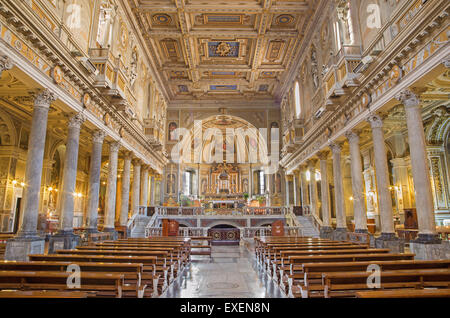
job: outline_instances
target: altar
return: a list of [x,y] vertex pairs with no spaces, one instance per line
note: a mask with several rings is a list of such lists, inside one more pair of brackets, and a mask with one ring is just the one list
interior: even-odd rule
[[239,200],[211,200],[204,203],[205,210],[205,214],[216,215],[231,215],[240,213],[242,209],[242,205]]

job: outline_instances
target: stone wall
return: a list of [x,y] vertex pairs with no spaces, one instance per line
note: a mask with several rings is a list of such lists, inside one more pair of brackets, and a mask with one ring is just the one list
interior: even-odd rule
[[415,259],[423,260],[446,259],[450,259],[450,241],[444,241],[440,244],[422,244],[410,242],[410,248],[411,252],[416,254]]

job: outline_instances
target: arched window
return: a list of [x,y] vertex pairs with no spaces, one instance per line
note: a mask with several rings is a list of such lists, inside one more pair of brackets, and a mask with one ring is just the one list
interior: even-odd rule
[[296,118],[298,119],[300,118],[301,110],[300,93],[299,84],[297,81],[295,84],[295,108]]

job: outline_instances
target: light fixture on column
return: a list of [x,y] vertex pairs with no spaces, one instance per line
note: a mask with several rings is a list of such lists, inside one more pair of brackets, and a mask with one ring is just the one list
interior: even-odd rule
[[351,201],[353,201],[353,196],[350,196],[349,199]]
[[25,187],[25,183],[23,182],[20,183],[21,187]]
[[18,184],[17,183],[17,180],[13,180],[12,183],[14,185]]
[[315,180],[317,181],[321,181],[321,175],[320,171],[317,170],[315,174]]

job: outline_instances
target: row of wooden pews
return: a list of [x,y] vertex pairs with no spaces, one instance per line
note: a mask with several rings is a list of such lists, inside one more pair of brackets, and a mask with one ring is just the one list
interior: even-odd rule
[[[258,267],[279,285],[281,290],[289,297],[300,297],[304,298],[319,297],[331,298],[336,297],[401,297],[401,292],[410,293],[413,298],[412,289],[418,294],[422,292],[428,297],[441,297],[450,291],[450,260],[442,260],[424,261],[414,260],[414,254],[408,253],[390,253],[389,249],[375,249],[366,244],[346,241],[335,241],[326,239],[303,237],[255,237],[255,253]],[[372,285],[374,269],[380,271],[380,280],[379,285]],[[372,291],[378,294],[371,295]]]
[[[0,297],[12,297],[17,293],[17,297],[54,298],[113,297],[121,298],[126,297],[140,298],[147,297],[158,297],[182,272],[190,261],[190,239],[182,237],[154,237],[145,239],[125,239],[96,243],[71,250],[57,250],[55,254],[35,254],[29,255],[30,262],[20,262],[4,261],[0,262]],[[80,275],[79,286],[76,279],[72,279],[75,270],[79,270]]]

